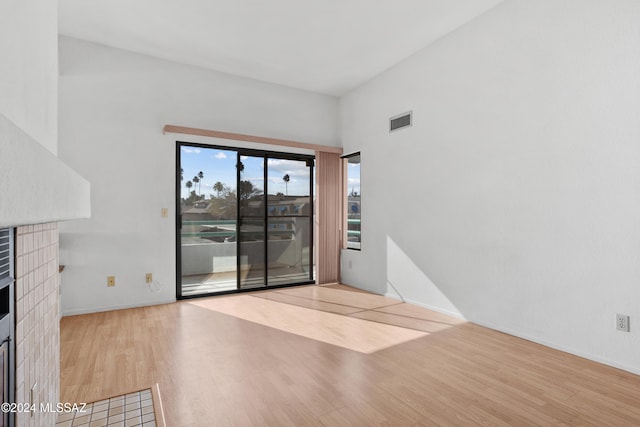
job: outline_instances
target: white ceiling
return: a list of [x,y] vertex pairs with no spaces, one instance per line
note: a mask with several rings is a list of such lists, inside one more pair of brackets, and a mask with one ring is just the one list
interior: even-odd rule
[[59,30],[61,34],[157,57],[269,82],[325,94],[340,95],[361,84],[450,32],[470,21],[503,0],[59,0]]

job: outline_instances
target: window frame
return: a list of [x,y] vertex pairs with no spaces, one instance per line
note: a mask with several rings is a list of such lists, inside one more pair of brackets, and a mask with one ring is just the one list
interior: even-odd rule
[[343,218],[342,222],[343,228],[343,249],[358,251],[362,251],[362,237],[361,239],[362,225],[361,219],[362,211],[361,188],[361,182],[359,186],[358,201],[358,220],[360,221],[358,230],[351,230],[359,233],[359,237],[356,248],[355,245],[349,245],[349,217],[351,213],[349,199],[350,194],[349,185],[349,160],[355,157],[359,157],[358,165],[360,166],[358,179],[361,181],[362,169],[361,171],[362,157],[361,152],[357,151],[346,155],[341,156],[343,163],[343,207],[342,212]]

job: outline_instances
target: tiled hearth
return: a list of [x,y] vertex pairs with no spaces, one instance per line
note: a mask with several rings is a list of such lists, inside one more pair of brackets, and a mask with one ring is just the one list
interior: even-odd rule
[[54,427],[132,427],[136,426],[145,427],[154,427],[162,425],[156,423],[152,392],[151,389],[147,389],[125,395],[117,396],[92,403],[87,404],[82,412],[70,412],[66,414],[61,414],[58,418],[58,422]]

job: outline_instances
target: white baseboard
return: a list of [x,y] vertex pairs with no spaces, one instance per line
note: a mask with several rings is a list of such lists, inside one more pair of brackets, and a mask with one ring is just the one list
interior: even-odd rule
[[461,313],[454,311],[447,310],[437,306],[434,306],[417,301],[411,300],[406,298],[404,301],[411,304],[415,305],[434,311],[454,317],[463,320],[467,320]]
[[507,328],[499,327],[490,323],[483,322],[474,320],[470,320],[472,323],[491,329],[511,335],[520,338],[551,348],[580,357],[599,363],[619,369],[638,375],[640,375],[640,368],[624,364],[605,358],[552,342],[515,330]]
[[157,305],[172,303],[176,302],[175,297],[170,299],[156,300],[149,301],[145,301],[133,304],[124,304],[104,307],[94,308],[77,308],[65,310],[62,310],[61,317],[93,313],[125,309],[134,308]]
[[401,297],[394,293],[386,293],[384,296],[388,298],[394,299],[399,301],[403,301]]
[[[474,320],[466,319],[462,314],[445,310],[441,308],[420,302],[411,300],[404,300],[405,302],[458,318],[497,331],[501,332],[523,339],[554,349],[622,370],[638,375],[640,375],[640,368],[617,362],[613,360],[585,352],[577,350],[573,348],[545,340],[514,329],[500,327],[490,323]],[[384,296],[398,300],[402,300],[396,294],[388,293]]]
[[414,305],[422,307],[433,311],[448,315],[462,320],[466,320],[463,315],[458,312],[447,310],[440,307],[434,306],[417,301],[412,300],[408,299],[404,299],[395,293],[387,293],[383,296],[408,303]]

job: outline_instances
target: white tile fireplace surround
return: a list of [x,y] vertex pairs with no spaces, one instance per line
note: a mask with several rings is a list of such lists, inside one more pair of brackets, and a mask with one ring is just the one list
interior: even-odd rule
[[[15,228],[15,255],[16,259],[15,278],[15,304],[16,322],[15,341],[16,349],[15,402],[29,402],[32,397],[31,391],[33,388],[33,402],[39,407],[41,403],[50,403],[54,405],[59,402],[60,373],[59,368],[59,289],[58,258],[58,231],[57,223],[22,226]],[[32,416],[28,413],[16,413],[16,426],[46,426],[55,424],[57,414],[35,411]]]

